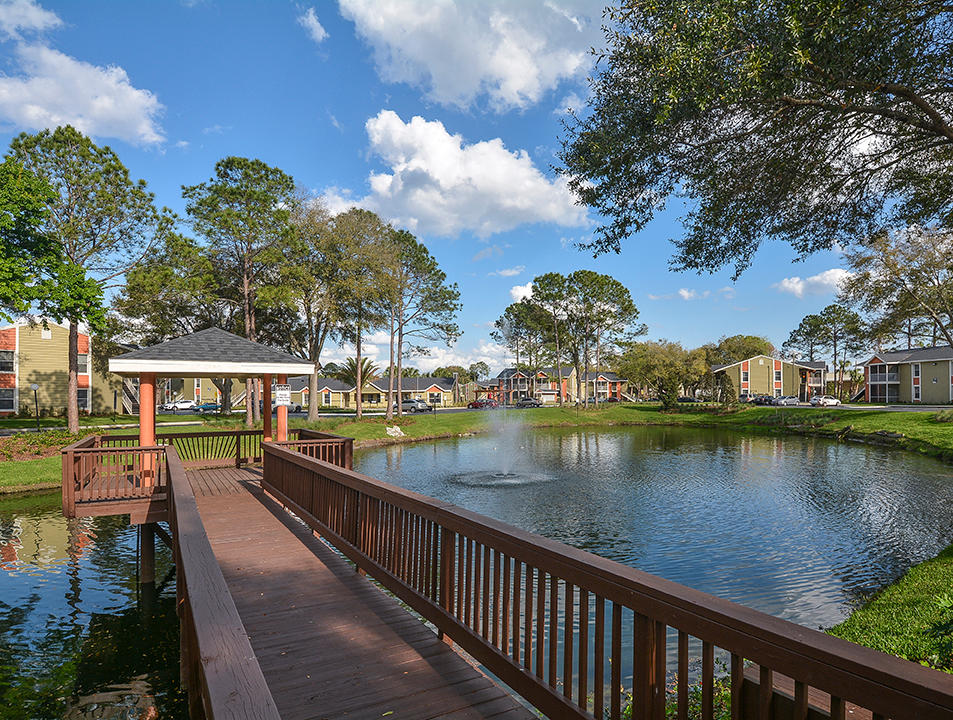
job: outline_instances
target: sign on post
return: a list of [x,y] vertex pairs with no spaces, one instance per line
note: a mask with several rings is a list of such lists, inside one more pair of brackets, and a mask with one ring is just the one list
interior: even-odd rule
[[292,403],[291,400],[291,386],[288,384],[277,384],[275,387],[275,399],[274,401],[276,406],[281,406],[290,407]]

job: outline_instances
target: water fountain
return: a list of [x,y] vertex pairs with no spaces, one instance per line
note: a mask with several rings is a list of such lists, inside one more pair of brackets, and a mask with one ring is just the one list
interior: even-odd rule
[[551,480],[550,476],[532,469],[527,444],[530,440],[526,431],[527,427],[520,411],[503,410],[489,412],[491,429],[489,435],[494,439],[493,454],[488,460],[486,468],[453,474],[449,479],[451,483],[472,487],[501,487],[518,486],[545,482]]

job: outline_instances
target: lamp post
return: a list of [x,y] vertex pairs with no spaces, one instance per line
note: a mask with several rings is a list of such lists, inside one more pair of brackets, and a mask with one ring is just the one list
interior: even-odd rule
[[38,393],[39,385],[35,383],[31,384],[31,388],[34,394],[35,413],[36,425],[36,431],[40,433],[40,424],[38,408]]

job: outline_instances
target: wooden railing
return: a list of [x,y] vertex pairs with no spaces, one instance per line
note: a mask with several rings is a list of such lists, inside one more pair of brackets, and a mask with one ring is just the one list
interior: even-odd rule
[[[165,433],[156,435],[156,445],[174,445],[185,468],[228,466],[239,467],[244,464],[260,462],[262,457],[262,444],[263,432],[259,430],[226,430]],[[100,436],[101,447],[138,447],[139,440],[138,435],[125,434]],[[293,428],[288,430],[289,438],[293,439],[299,436],[300,429]],[[322,435],[313,431],[304,431],[317,435]]]
[[[262,430],[234,430],[160,434],[156,436],[156,447],[139,447],[137,434],[90,436],[62,449],[62,480],[63,512],[65,516],[140,513],[136,521],[164,519],[166,483],[165,448],[173,446],[182,465],[187,468],[235,466],[261,461],[262,452]],[[353,456],[353,439],[313,431],[290,429],[289,434],[302,452],[350,468]],[[299,431],[304,439],[297,441]],[[148,502],[158,497],[159,502]]]
[[353,469],[353,439],[341,436],[305,429],[301,429],[297,439],[274,443],[279,446],[296,451],[310,457],[347,469]]
[[192,488],[175,447],[170,445],[161,450],[166,457],[169,498],[169,521],[176,571],[177,604],[180,621],[180,647],[181,677],[188,690],[190,718],[194,720],[222,718],[256,720],[279,720],[279,714],[202,523]]
[[[675,703],[677,718],[688,718],[691,699],[696,697],[703,720],[714,718],[716,683],[729,685],[731,718],[845,718],[848,701],[871,711],[873,720],[889,718],[947,719],[953,716],[953,677],[829,636],[677,584],[459,508],[274,445],[266,445],[262,486],[350,559],[430,622],[545,715],[556,718],[621,718],[630,702],[633,718],[666,718],[666,703]],[[716,678],[715,660],[726,656],[731,667],[727,678]],[[790,696],[780,691],[782,675],[793,680]],[[689,659],[700,657],[700,673]]]

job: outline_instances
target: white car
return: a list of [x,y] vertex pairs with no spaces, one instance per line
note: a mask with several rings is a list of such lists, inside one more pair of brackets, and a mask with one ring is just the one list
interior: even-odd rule
[[817,407],[824,407],[841,405],[841,401],[837,398],[829,395],[817,395],[811,398],[811,405]]
[[774,405],[781,406],[798,406],[798,398],[794,396],[782,396],[775,398]]
[[162,411],[175,413],[182,410],[191,410],[195,407],[195,403],[191,400],[183,399],[159,406],[159,410]]

